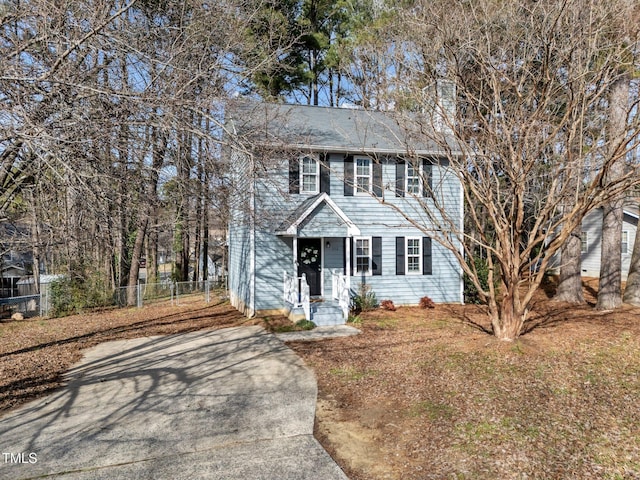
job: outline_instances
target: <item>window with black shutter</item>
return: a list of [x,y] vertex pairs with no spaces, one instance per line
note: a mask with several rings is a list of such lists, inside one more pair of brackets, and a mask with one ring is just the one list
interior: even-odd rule
[[382,275],[382,237],[372,237],[372,275]]
[[300,160],[297,158],[289,158],[289,193],[294,194],[298,194],[300,189]]
[[405,163],[404,159],[397,158],[396,163],[396,182],[395,193],[396,197],[405,197],[405,179],[404,181],[405,173]]
[[320,155],[320,192],[330,194],[330,171],[328,161],[328,154],[324,153]]
[[344,162],[344,196],[354,196],[354,161],[353,156],[350,155],[345,157]]
[[422,247],[423,253],[423,275],[432,275],[432,239],[429,237],[423,237],[423,249]]
[[422,190],[424,197],[433,197],[433,165],[431,161],[427,159],[423,159],[422,164],[422,177],[423,181]]
[[372,167],[372,172],[373,176],[372,181],[372,190],[373,194],[377,197],[383,197],[382,178],[382,163],[379,161],[374,161]]
[[405,275],[405,237],[396,237],[396,275]]

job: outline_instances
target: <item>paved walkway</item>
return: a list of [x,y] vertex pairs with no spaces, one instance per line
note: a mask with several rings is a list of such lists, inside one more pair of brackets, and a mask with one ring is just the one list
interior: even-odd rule
[[259,479],[342,480],[348,479],[312,435],[317,389],[313,374],[283,342],[257,326],[105,343],[89,350],[84,359],[69,372],[67,386],[52,395],[28,404],[0,418],[0,479],[24,479],[50,475],[65,479],[176,479],[255,480]]
[[354,327],[346,325],[339,325],[335,326],[325,326],[317,327],[311,330],[305,331],[297,331],[281,333],[276,334],[277,337],[283,341],[287,342],[292,341],[314,341],[340,337],[351,336],[356,335],[361,333],[361,331]]

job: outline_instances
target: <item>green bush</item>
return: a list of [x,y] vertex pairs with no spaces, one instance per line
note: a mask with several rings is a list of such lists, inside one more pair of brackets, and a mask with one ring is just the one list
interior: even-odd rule
[[303,330],[310,330],[315,328],[316,327],[315,323],[309,320],[304,319],[297,322],[296,323],[296,327],[297,327]]
[[375,292],[373,292],[370,285],[364,283],[360,283],[357,294],[353,295],[351,301],[352,301],[351,310],[357,313],[374,309],[378,307],[378,303]]
[[102,280],[97,275],[85,277],[77,276],[72,278],[66,277],[53,281],[50,285],[51,305],[50,316],[55,317],[60,317],[82,312],[88,309],[107,306],[112,304],[111,294],[108,293]]
[[[489,268],[487,260],[476,255],[473,260],[477,273],[479,282],[483,290],[488,290],[489,286],[488,275],[489,277]],[[469,276],[465,273],[463,277],[464,287],[464,303],[477,304],[483,303],[477,289],[471,280]]]

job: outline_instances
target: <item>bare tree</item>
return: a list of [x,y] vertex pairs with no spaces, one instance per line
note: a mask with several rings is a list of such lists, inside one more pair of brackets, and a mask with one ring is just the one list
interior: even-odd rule
[[[577,229],[586,212],[617,196],[639,181],[638,166],[626,158],[640,130],[637,117],[621,127],[608,123],[608,91],[621,79],[620,58],[633,58],[634,53],[615,33],[627,10],[617,3],[573,1],[503,2],[484,0],[468,3],[416,2],[401,20],[411,34],[403,43],[402,55],[396,59],[410,81],[401,83],[396,90],[423,106],[406,113],[401,120],[409,138],[435,142],[446,154],[438,160],[448,174],[457,176],[464,191],[467,221],[476,226],[474,236],[467,234],[448,212],[451,192],[443,192],[435,182],[430,200],[423,202],[423,212],[406,218],[453,252],[485,303],[496,337],[511,341],[522,333],[533,297],[553,256]],[[458,89],[456,110],[442,99],[429,107],[424,100],[425,85],[440,83],[446,78]],[[472,257],[479,252],[488,264],[488,281],[483,281]],[[607,173],[616,164],[624,165],[624,174],[612,176]]]
[[[93,0],[60,3],[41,0],[0,2],[0,219],[14,206],[31,198],[24,193],[35,184],[39,222],[48,227],[41,233],[41,253],[51,270],[66,271],[79,278],[94,274],[111,287],[137,284],[140,262],[151,226],[155,236],[158,226],[148,220],[162,212],[161,190],[174,165],[185,165],[180,179],[185,182],[185,215],[206,191],[192,187],[191,157],[201,143],[203,156],[215,151],[210,146],[222,142],[224,101],[248,82],[254,71],[267,68],[283,52],[281,44],[262,58],[260,65],[247,65],[248,48],[246,27],[262,4],[249,0],[210,2],[199,0],[157,2]],[[214,166],[219,156],[196,159],[210,170],[200,176],[214,182]],[[183,248],[187,258],[193,244],[190,240]],[[178,150],[179,139],[186,139],[182,149]]]

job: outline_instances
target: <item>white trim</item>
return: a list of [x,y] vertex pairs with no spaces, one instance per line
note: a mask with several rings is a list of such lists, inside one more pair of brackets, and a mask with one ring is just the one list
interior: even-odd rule
[[320,237],[321,243],[321,248],[320,252],[321,258],[320,270],[321,290],[320,294],[323,299],[325,295],[324,275],[325,267],[325,265],[324,267],[325,261],[325,237]]
[[639,215],[634,213],[627,210],[623,210],[623,213],[632,217],[638,220],[640,220],[640,216]]
[[[247,308],[247,313],[249,317],[254,317],[256,313],[256,231],[256,220],[255,179],[251,178],[249,182],[250,207],[250,223],[249,242],[250,246],[249,259],[249,280],[250,284],[249,289],[249,302],[246,302]],[[251,155],[250,165],[251,171],[255,171],[255,163],[253,155]]]
[[302,223],[315,209],[320,203],[325,202],[334,212],[347,226],[347,236],[360,235],[360,230],[334,202],[327,193],[321,193],[316,199],[300,216],[296,221],[289,226],[285,232],[276,232],[276,234],[294,235],[294,236],[298,234],[298,228]]
[[[311,152],[318,151],[337,153],[352,154],[357,150],[361,155],[370,154],[410,155],[425,156],[434,156],[461,155],[466,152],[460,150],[456,150],[452,147],[452,151],[447,151],[440,149],[433,149],[427,150],[421,149],[411,150],[400,148],[367,148],[366,151],[350,146],[338,145],[316,144],[307,144],[293,143],[288,145],[289,148],[299,150],[307,150]],[[260,142],[259,145],[273,147],[273,144],[266,142]]]
[[[422,237],[405,237],[405,275],[422,275],[423,271],[422,259],[423,257],[423,241]],[[408,246],[409,240],[417,240],[419,249],[418,256],[418,271],[409,271],[409,257]],[[414,257],[416,255],[411,255]]]
[[[360,156],[355,156],[354,159],[354,195],[370,195],[373,190],[373,162],[370,157]],[[358,160],[366,160],[368,163],[368,175],[358,175]],[[358,184],[358,177],[363,178],[368,177],[368,186],[366,191],[360,190]]]
[[345,237],[345,274],[347,278],[347,285],[350,285],[351,269],[351,244],[350,237]]
[[[318,194],[320,191],[320,165],[319,156],[312,154],[301,155],[298,159],[299,165],[299,194]],[[304,190],[304,175],[312,176],[311,175],[315,176],[316,181],[315,185],[317,187],[313,190]],[[315,174],[304,173],[304,161],[306,158],[313,160],[316,166],[316,170]]]
[[[459,182],[459,212],[460,216],[459,219],[460,223],[459,228],[461,235],[457,238],[460,243],[459,250],[461,258],[464,258],[464,246],[460,239],[464,239],[465,235],[464,226],[464,190],[461,182]],[[464,271],[461,265],[458,262],[459,270],[459,285],[460,303],[464,305],[465,304],[464,297]],[[432,240],[432,274],[433,272],[433,238]],[[454,178],[458,178],[457,176]]]
[[[372,236],[359,236],[357,237],[353,237],[354,242],[354,253],[353,251],[354,259],[353,264],[354,276],[359,275],[372,276]],[[368,270],[365,272],[360,272],[357,270],[358,266],[357,261],[359,256],[357,255],[358,248],[357,244],[358,240],[368,240]],[[364,255],[359,257],[364,258]]]

